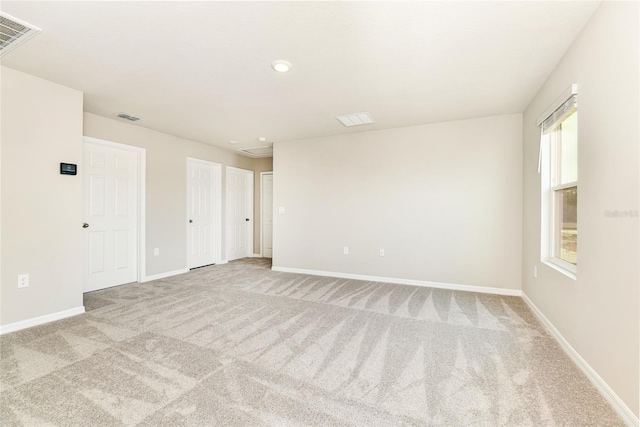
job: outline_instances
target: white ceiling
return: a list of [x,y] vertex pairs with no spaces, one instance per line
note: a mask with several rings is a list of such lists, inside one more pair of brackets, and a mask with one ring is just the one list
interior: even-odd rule
[[[499,114],[522,112],[596,8],[599,2],[516,1],[492,2],[121,2],[1,2],[2,11],[43,29],[41,33],[2,58],[2,64],[85,92],[85,111],[109,117],[122,111],[142,118],[138,125],[233,150],[261,145],[255,138],[263,135],[273,142],[341,133],[387,128]],[[335,119],[336,115],[369,111],[376,124],[347,129]],[[282,75],[269,68],[272,60],[285,59],[294,65],[290,72]],[[238,141],[237,145],[226,144],[229,139]]]

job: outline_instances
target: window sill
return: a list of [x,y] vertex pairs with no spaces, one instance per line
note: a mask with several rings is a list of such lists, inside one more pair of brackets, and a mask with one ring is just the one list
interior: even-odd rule
[[577,280],[577,276],[576,272],[573,272],[556,263],[552,260],[548,259],[549,260],[543,260],[542,263],[561,273],[573,280]]

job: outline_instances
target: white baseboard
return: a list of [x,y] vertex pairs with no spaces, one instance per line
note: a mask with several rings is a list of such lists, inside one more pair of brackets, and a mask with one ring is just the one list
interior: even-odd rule
[[35,326],[55,321],[85,313],[85,306],[81,306],[70,309],[33,318],[0,326],[0,335],[16,331]]
[[260,253],[255,253],[249,256],[251,258],[262,258],[262,254]]
[[187,268],[183,268],[185,269],[182,269],[166,272],[144,277],[141,281],[142,283],[151,281],[165,278],[181,274],[183,274],[190,271],[191,270]]
[[225,259],[226,260],[220,260],[220,261],[215,264],[217,265],[221,265],[228,264],[229,261]]
[[525,302],[553,337],[557,340],[564,351],[581,370],[604,397],[611,404],[629,427],[639,427],[639,420],[632,411],[613,390],[598,374],[580,355],[563,336],[553,324],[531,300],[523,291],[522,297]]
[[312,270],[273,266],[271,270],[275,271],[322,276],[379,282],[437,288],[442,289],[464,291],[503,295],[514,296],[521,296],[521,290],[500,288],[446,283],[424,281],[408,279],[403,279],[386,277],[363,275],[356,274],[335,272]]

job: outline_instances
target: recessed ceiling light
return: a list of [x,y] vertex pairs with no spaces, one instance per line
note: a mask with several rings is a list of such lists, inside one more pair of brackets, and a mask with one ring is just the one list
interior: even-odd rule
[[277,60],[271,63],[271,65],[274,70],[282,73],[287,72],[292,68],[292,64],[290,62],[282,60]]
[[266,142],[267,140],[267,138],[265,137],[259,137],[256,139],[260,142]]
[[230,144],[236,144],[239,142],[235,140],[231,140],[227,142]]

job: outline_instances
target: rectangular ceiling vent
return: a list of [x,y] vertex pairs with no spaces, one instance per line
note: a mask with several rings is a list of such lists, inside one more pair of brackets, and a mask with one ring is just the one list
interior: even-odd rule
[[261,147],[256,147],[243,149],[239,149],[238,151],[251,157],[273,157],[273,146],[259,146]]
[[117,113],[116,116],[133,122],[141,120],[139,117],[137,117],[124,113]]
[[3,12],[0,12],[0,56],[3,56],[41,31],[40,29],[17,19]]
[[375,123],[373,119],[368,112],[363,112],[361,113],[357,113],[338,116],[336,117],[344,126],[348,127],[364,125],[371,124]]

